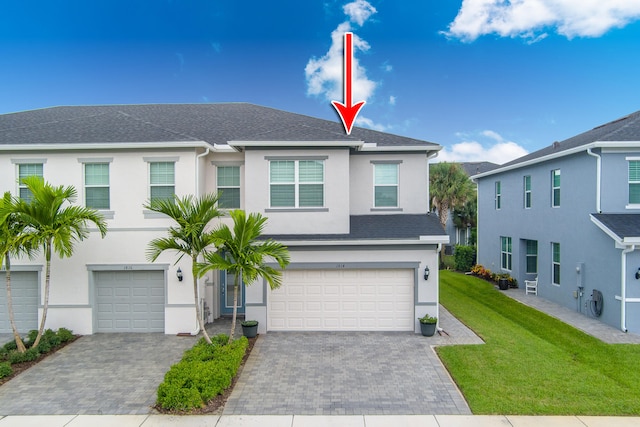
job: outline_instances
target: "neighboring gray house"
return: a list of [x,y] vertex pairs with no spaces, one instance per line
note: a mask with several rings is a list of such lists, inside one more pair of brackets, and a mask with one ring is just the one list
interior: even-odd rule
[[[471,229],[470,225],[466,227],[456,227],[453,220],[453,211],[451,211],[447,222],[445,232],[449,237],[450,245],[447,245],[446,252],[451,254],[455,245],[468,245],[470,237]],[[481,162],[463,162],[459,163],[468,176],[470,176],[486,172],[499,167],[499,164],[483,161]]]
[[478,263],[496,272],[508,272],[520,282],[538,277],[538,295],[625,331],[640,333],[640,228],[640,112],[636,112],[520,158],[491,171],[472,176],[478,185]]

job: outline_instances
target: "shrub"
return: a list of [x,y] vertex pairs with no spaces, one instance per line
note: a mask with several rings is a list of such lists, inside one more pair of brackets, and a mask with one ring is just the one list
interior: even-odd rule
[[471,246],[456,245],[454,255],[454,266],[457,271],[465,272],[470,271],[475,262],[476,254],[475,247]]
[[42,339],[42,341],[46,341],[47,342],[53,347],[57,346],[61,344],[61,341],[57,334],[51,329],[46,329],[43,334]]
[[64,343],[70,341],[74,338],[74,335],[71,330],[64,328],[59,328],[57,332],[57,335],[60,340],[61,343]]
[[17,349],[17,345],[15,339],[4,344],[3,348],[8,352],[10,352]]
[[36,360],[40,355],[38,349],[33,347],[28,349],[25,353],[21,353],[16,350],[12,351],[8,354],[7,359],[10,364],[14,364],[32,361]]
[[13,370],[10,363],[8,362],[4,362],[0,363],[0,379],[8,376],[12,374]]
[[163,409],[184,411],[204,406],[210,400],[230,386],[233,378],[236,374],[248,345],[248,341],[245,336],[227,345],[219,344],[228,340],[227,336],[223,334],[213,338],[213,344],[209,345],[204,339],[199,340],[195,346],[185,352],[181,361],[171,367],[157,391],[157,402]]

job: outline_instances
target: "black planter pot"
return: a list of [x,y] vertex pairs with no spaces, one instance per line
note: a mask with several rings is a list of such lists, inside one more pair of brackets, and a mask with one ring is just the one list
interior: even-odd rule
[[421,332],[423,336],[425,336],[429,337],[434,335],[435,333],[437,324],[435,323],[424,323],[420,322]]
[[258,325],[256,321],[256,324],[252,326],[246,326],[242,325],[243,333],[244,336],[248,338],[253,338],[257,336]]
[[499,279],[498,284],[500,290],[507,290],[509,287],[508,280],[506,279]]

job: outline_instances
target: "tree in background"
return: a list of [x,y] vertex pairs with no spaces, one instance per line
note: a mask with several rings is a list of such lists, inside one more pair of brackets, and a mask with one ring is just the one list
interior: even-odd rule
[[469,233],[467,236],[467,244],[475,246],[476,240],[475,232],[477,224],[477,192],[472,192],[470,197],[463,205],[453,208],[452,215],[452,219],[455,226],[460,229],[467,229]]
[[267,265],[267,258],[274,259],[283,270],[289,263],[289,253],[287,248],[283,245],[270,239],[260,240],[267,219],[258,213],[253,213],[247,216],[243,210],[233,210],[229,214],[233,220],[233,232],[227,225],[223,225],[215,231],[216,245],[219,251],[205,255],[205,263],[201,265],[201,272],[212,270],[224,270],[235,275],[232,323],[228,343],[232,343],[236,324],[238,297],[238,289],[241,284],[250,284],[259,278],[265,279],[273,290],[281,285],[282,271]]
[[195,301],[196,315],[200,330],[208,344],[213,343],[206,331],[200,308],[200,304],[198,296],[198,279],[205,272],[200,272],[197,267],[198,258],[207,254],[208,248],[214,248],[215,236],[210,227],[211,221],[224,215],[217,207],[218,195],[208,194],[197,198],[191,195],[180,198],[176,196],[172,199],[161,199],[153,200],[144,205],[145,208],[166,215],[177,223],[177,226],[171,226],[168,230],[168,237],[154,239],[149,243],[147,254],[148,260],[155,261],[163,251],[171,250],[180,254],[177,263],[185,255],[191,259],[194,297]]
[[88,223],[92,223],[96,225],[102,237],[106,236],[107,228],[103,216],[94,209],[73,205],[77,197],[77,190],[72,186],[53,186],[37,176],[23,178],[23,182],[33,195],[30,200],[17,199],[13,208],[17,220],[25,225],[24,230],[25,244],[42,248],[45,258],[45,280],[43,312],[37,336],[32,346],[37,347],[43,334],[47,316],[50,288],[51,262],[52,253],[55,252],[60,258],[69,257],[73,254],[75,242],[83,240],[89,236]]
[[436,209],[441,224],[444,230],[451,210],[462,205],[471,198],[475,190],[472,182],[459,164],[453,163],[442,162],[431,165],[430,170],[430,205]]

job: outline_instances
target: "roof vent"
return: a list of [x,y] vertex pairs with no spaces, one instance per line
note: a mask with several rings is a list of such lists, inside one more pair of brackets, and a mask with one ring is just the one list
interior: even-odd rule
[[554,141],[552,145],[552,148],[555,150],[559,148],[560,147],[560,143],[558,141]]

